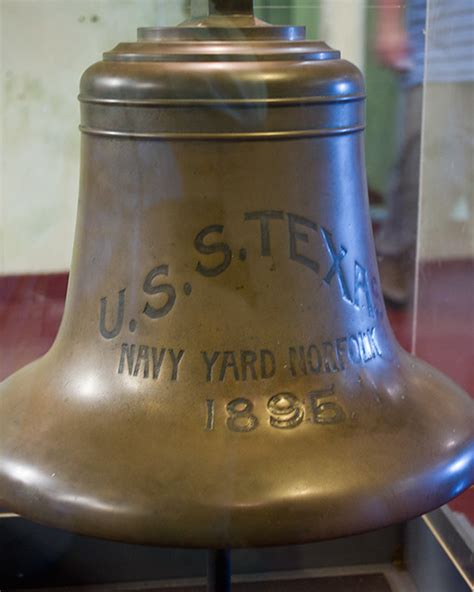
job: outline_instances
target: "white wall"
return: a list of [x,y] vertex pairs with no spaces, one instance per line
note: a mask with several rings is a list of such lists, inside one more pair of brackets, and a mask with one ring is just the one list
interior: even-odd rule
[[175,0],[0,0],[0,159],[0,274],[59,271],[69,269],[76,212],[79,163],[79,105],[77,100],[79,78],[87,66],[101,59],[101,54],[121,41],[135,40],[137,26],[177,24],[183,17],[183,2]]
[[[121,41],[135,40],[137,26],[175,24],[184,18],[183,7],[190,4],[185,0],[0,0],[0,274],[61,271],[69,268],[76,212],[79,164],[79,106],[77,99],[79,78],[86,67],[101,58],[101,54]],[[440,187],[440,183],[430,183],[430,171],[442,170],[432,157],[423,160],[424,196],[421,207],[420,254],[423,258],[472,256],[474,245],[472,221],[472,189],[466,194],[448,192],[450,199],[434,199],[433,186]],[[363,68],[365,45],[365,0],[318,0],[320,8],[320,37],[343,51],[343,55]],[[442,168],[451,167],[449,178],[462,178],[444,154],[441,158]],[[426,122],[437,122],[439,115],[432,114],[430,93],[427,97]],[[425,125],[425,148],[431,137],[439,126]],[[295,5],[300,12],[308,5],[299,0]],[[472,105],[465,121],[471,121]],[[453,160],[459,169],[460,159]],[[452,130],[451,123],[442,127]],[[431,143],[440,144],[435,137]],[[433,156],[428,149],[425,156]]]
[[365,64],[366,38],[366,0],[320,0],[320,23],[319,28],[320,34],[320,38],[328,43],[332,47],[336,48],[341,52],[341,56],[357,65],[363,72]]

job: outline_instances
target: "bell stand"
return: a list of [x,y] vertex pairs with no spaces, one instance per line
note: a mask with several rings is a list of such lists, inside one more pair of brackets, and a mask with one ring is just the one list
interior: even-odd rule
[[207,590],[209,592],[231,592],[231,577],[232,573],[231,560],[231,551],[227,549],[208,550]]

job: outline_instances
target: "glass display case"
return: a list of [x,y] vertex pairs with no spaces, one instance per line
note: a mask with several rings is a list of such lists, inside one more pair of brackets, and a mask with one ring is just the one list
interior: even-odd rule
[[[367,99],[365,146],[370,214],[388,319],[400,345],[438,369],[474,397],[474,257],[473,160],[474,10],[467,0],[388,1],[334,0],[259,0],[254,3],[256,16],[275,25],[305,25],[309,40],[322,39],[360,69],[365,76]],[[0,381],[47,352],[56,337],[63,315],[73,245],[80,163],[78,88],[80,75],[106,51],[123,41],[135,39],[138,26],[168,26],[207,14],[207,1],[35,0],[0,0],[1,53],[0,70],[3,82],[0,97],[2,171],[0,201]],[[235,590],[345,590],[370,592],[397,591],[441,592],[470,590],[474,582],[472,551],[474,544],[474,489],[470,488],[445,506],[416,519],[345,538],[291,546],[241,549],[232,552]],[[204,590],[207,565],[207,551],[133,545],[86,537],[29,522],[0,502],[0,590],[90,587],[99,590]],[[295,251],[309,240],[293,229],[293,258],[306,258]],[[214,420],[214,408],[208,399],[207,428]],[[184,284],[185,296],[191,295],[191,284]],[[203,242],[201,254],[212,247]],[[262,255],[266,248],[262,226]]]

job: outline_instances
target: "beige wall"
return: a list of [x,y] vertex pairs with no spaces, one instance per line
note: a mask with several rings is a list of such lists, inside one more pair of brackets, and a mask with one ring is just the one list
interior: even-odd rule
[[[0,274],[61,271],[69,268],[76,212],[79,162],[79,107],[76,99],[80,75],[88,65],[100,59],[102,52],[120,41],[134,40],[137,26],[156,24],[174,24],[183,18],[184,0],[0,0],[0,155]],[[445,113],[451,116],[456,112],[447,105],[437,116],[436,98],[427,96],[425,147],[435,147],[425,150],[423,165],[424,186],[420,228],[420,255],[424,258],[473,256],[474,248],[473,231],[472,180],[469,191],[443,193],[436,178],[437,172],[448,167],[448,178],[460,178],[460,158],[434,150],[439,144],[435,133],[453,134],[453,125],[447,121]],[[343,49],[344,56],[364,67],[365,29],[364,0],[319,0],[320,36],[336,47]],[[297,0],[294,4],[303,15],[307,4]],[[474,120],[473,103],[464,120]]]
[[[184,18],[183,9],[189,2],[177,0],[0,0],[1,36],[0,72],[2,83],[0,91],[0,148],[2,155],[0,186],[0,274],[49,272],[68,269],[70,261],[76,211],[79,162],[79,107],[76,99],[80,75],[88,65],[100,59],[101,53],[121,40],[134,40],[137,26],[156,24],[171,25]],[[364,29],[364,0],[323,0],[319,3],[321,8],[321,33],[331,44],[344,50],[344,56],[363,67]],[[193,4],[195,14],[204,13],[208,1],[198,0]]]
[[183,1],[167,0],[0,0],[0,72],[1,78],[0,101],[0,150],[1,156],[0,199],[0,273],[45,272],[68,269],[70,260],[76,211],[79,161],[79,109],[77,99],[79,78],[87,66],[100,59],[102,52],[125,40],[134,40],[137,26],[156,24],[174,24],[183,18],[182,9]]
[[343,58],[353,62],[363,71],[365,64],[366,40],[366,0],[320,0],[320,22],[319,29],[321,37],[324,40],[331,46],[336,48],[340,51]]

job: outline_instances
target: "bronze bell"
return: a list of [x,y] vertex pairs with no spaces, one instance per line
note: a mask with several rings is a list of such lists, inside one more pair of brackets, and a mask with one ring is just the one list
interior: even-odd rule
[[447,378],[401,349],[392,336],[380,294],[368,208],[363,146],[364,85],[361,73],[325,43],[305,41],[303,27],[272,27],[254,18],[250,0],[214,1],[208,17],[173,28],[140,28],[137,43],[121,43],[85,72],[81,80],[82,154],[79,210],[74,255],[64,318],[57,340],[48,354],[5,381],[0,388],[0,499],[26,518],[90,535],[137,543],[193,547],[230,547],[287,544],[347,535],[401,521],[437,507],[467,488],[473,479],[473,407],[469,398]]

